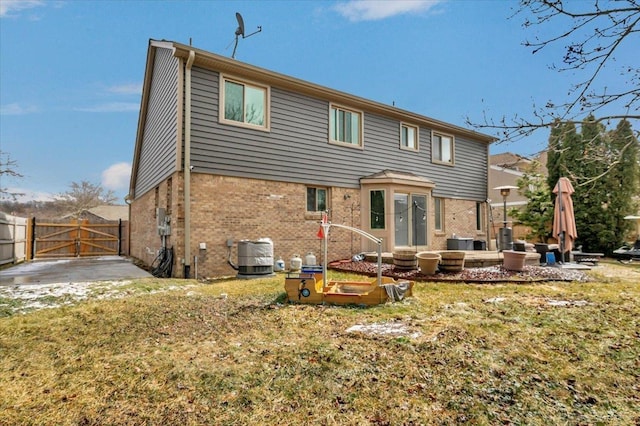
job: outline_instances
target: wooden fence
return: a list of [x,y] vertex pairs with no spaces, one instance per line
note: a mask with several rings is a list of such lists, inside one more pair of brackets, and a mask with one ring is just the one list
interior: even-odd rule
[[129,247],[128,242],[128,221],[105,221],[81,219],[63,220],[39,220],[33,217],[30,222],[29,231],[28,248],[27,252],[29,259],[46,258],[75,257],[118,255],[128,254]]
[[27,252],[26,248],[27,244],[27,218],[17,217],[0,212],[0,265],[11,263],[17,263],[25,260]]

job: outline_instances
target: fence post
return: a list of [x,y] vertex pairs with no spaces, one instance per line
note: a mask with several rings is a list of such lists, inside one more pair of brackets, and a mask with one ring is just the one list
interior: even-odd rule
[[30,243],[31,243],[30,258],[31,260],[35,259],[36,249],[36,217],[32,218],[31,228]]
[[12,235],[13,235],[12,254],[13,260],[14,265],[17,261],[18,256],[17,255],[17,221],[15,217],[14,217],[12,221],[13,231]]
[[122,218],[118,219],[118,256],[121,256],[121,248],[122,230]]

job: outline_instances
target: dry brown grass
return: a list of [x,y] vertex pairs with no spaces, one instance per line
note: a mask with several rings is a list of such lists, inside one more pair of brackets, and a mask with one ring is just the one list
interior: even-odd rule
[[[149,424],[280,425],[319,424],[335,425],[464,424],[638,424],[640,420],[640,291],[638,283],[618,277],[587,283],[549,283],[541,285],[477,285],[418,283],[412,298],[400,303],[368,308],[283,304],[283,276],[273,279],[221,282],[154,294],[134,294],[122,299],[81,302],[74,306],[13,315],[0,320],[0,424],[123,425]],[[373,334],[346,331],[355,324],[403,324],[407,334]]]

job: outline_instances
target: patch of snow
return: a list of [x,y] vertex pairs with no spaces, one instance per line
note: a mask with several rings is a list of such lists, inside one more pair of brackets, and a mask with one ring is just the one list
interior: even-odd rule
[[404,324],[397,322],[388,322],[387,323],[357,324],[350,327],[345,331],[349,333],[358,332],[373,335],[380,335],[403,336],[414,338],[420,337],[421,333],[417,332],[411,333],[408,327]]
[[[99,300],[121,298],[135,291],[121,290],[123,286],[129,285],[134,281],[128,280],[115,281],[83,282],[72,283],[36,284],[5,286],[0,286],[0,299],[15,300],[21,302],[11,308],[13,312],[22,312],[50,308],[56,308],[92,298]],[[188,288],[193,286],[180,286],[172,285],[160,289],[147,292],[147,294]],[[4,305],[0,302],[0,308]],[[8,302],[4,306],[9,306]]]
[[29,300],[47,297],[58,298],[68,296],[74,299],[80,300],[84,299],[97,288],[101,287],[110,288],[121,286],[131,283],[131,281],[110,281],[105,282],[100,282],[98,286],[95,282],[60,283],[48,284],[35,284],[4,287],[0,287],[0,296],[15,299]]
[[450,311],[455,314],[466,315],[464,314],[469,314],[472,312],[468,304],[464,302],[457,302],[453,304],[445,304],[443,307],[445,310]]
[[507,300],[505,297],[493,297],[495,298],[490,298],[483,301],[486,303],[491,303],[496,304],[504,301]]
[[563,307],[568,306],[579,306],[577,307],[585,306],[589,303],[588,302],[584,300],[573,301],[557,300],[549,300],[548,299],[547,304],[551,306]]

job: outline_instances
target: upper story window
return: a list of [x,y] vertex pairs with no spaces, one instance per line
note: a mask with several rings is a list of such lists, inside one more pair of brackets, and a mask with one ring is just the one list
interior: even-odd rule
[[452,165],[454,164],[454,136],[433,132],[432,135],[432,161],[435,162],[447,164]]
[[328,207],[327,204],[327,189],[325,188],[307,187],[307,206],[306,208],[307,212],[319,212],[326,211]]
[[330,110],[330,142],[335,143],[351,145],[357,147],[362,147],[362,113],[357,111],[347,109],[335,105],[331,105]]
[[265,130],[269,130],[269,88],[221,76],[221,86],[222,88],[220,114],[220,121],[230,124],[245,126]]
[[409,125],[402,123],[400,127],[400,145],[401,149],[414,150],[418,151],[418,128],[414,126]]

